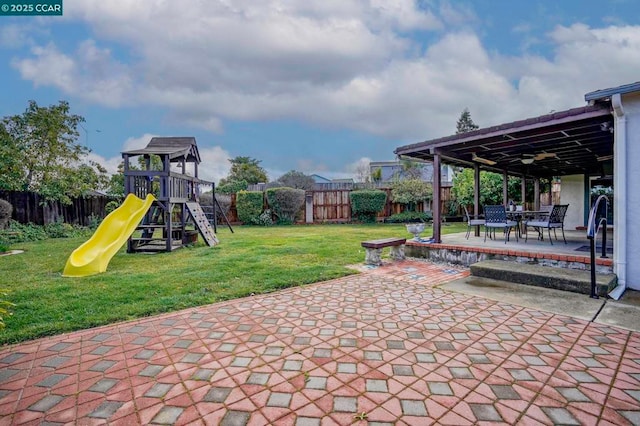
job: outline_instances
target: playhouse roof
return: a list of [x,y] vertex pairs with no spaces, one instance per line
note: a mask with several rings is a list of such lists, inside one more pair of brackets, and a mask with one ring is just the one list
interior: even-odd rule
[[183,158],[188,162],[194,162],[199,163],[201,161],[196,141],[194,137],[153,137],[145,148],[122,152],[123,155],[159,155],[161,156],[168,155],[170,160],[182,160]]

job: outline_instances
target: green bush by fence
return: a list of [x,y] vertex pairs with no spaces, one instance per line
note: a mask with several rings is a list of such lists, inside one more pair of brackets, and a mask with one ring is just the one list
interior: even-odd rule
[[382,211],[386,203],[387,194],[383,191],[377,190],[358,190],[350,192],[351,209],[352,207],[353,216],[357,219],[364,222],[375,222],[377,212]]
[[237,193],[236,200],[236,207],[239,220],[246,224],[258,224],[260,215],[263,210],[263,204],[264,196],[262,191],[241,191]]
[[278,219],[279,223],[289,224],[295,222],[296,216],[305,202],[305,191],[301,189],[296,189],[288,187],[278,187],[276,188],[270,188],[266,190],[266,195],[269,206]]

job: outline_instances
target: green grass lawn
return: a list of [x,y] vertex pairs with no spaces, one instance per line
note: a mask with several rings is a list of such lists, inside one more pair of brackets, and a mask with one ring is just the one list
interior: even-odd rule
[[[169,253],[149,254],[127,254],[124,248],[112,259],[106,273],[82,278],[62,278],[61,273],[67,258],[86,238],[54,239],[16,245],[10,248],[26,250],[23,254],[0,257],[0,288],[9,289],[8,299],[15,304],[13,316],[6,318],[6,329],[0,332],[0,345],[66,332],[216,302],[339,277],[354,273],[344,266],[364,261],[364,252],[359,242],[370,239],[398,236],[411,238],[403,225],[378,224],[374,225],[338,225],[251,227],[236,227],[233,234],[226,228],[219,228],[220,244],[212,249],[201,243]],[[462,223],[443,227],[443,233],[460,232],[465,229]],[[431,234],[428,227],[422,237]]]

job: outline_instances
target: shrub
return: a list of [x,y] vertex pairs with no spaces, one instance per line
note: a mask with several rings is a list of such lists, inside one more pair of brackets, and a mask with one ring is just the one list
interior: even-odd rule
[[65,238],[77,236],[81,235],[85,232],[80,229],[75,227],[70,224],[62,222],[56,222],[44,226],[44,230],[49,238]]
[[236,196],[236,207],[239,220],[246,224],[257,224],[259,220],[259,217],[263,210],[263,202],[264,196],[262,191],[239,191]]
[[9,225],[8,229],[4,230],[0,230],[0,243],[6,245],[10,245],[23,242],[30,242],[43,240],[50,238],[86,237],[91,235],[91,231],[89,228],[60,222],[44,225],[46,226],[35,225],[31,223],[27,224],[23,224],[12,220]]
[[405,179],[403,180],[398,180],[392,184],[392,194],[391,192],[392,201],[396,203],[406,204],[410,210],[415,211],[415,207],[417,203],[427,200],[432,196],[432,190],[431,185],[419,179]]
[[264,226],[269,226],[273,225],[272,214],[271,210],[267,209],[265,211],[261,213],[256,222],[257,225]]
[[384,208],[386,201],[386,192],[378,190],[357,190],[350,193],[351,206],[354,217],[363,222],[374,222],[376,219],[376,214]]
[[1,241],[0,242],[0,253],[4,253],[9,251],[9,245]]
[[93,231],[95,231],[102,221],[104,219],[97,215],[91,214],[89,217],[89,223],[88,228]]
[[118,201],[112,200],[114,201],[109,201],[105,206],[105,212],[107,215],[114,211],[115,210],[120,206],[120,202]]
[[424,212],[406,211],[401,213],[395,214],[386,219],[386,222],[391,223],[403,223],[424,222],[428,222],[433,220],[432,212]]
[[248,182],[245,180],[240,180],[238,181],[230,181],[224,184],[217,187],[217,192],[224,194],[231,194],[246,190],[248,187]]
[[0,229],[4,229],[7,225],[11,217],[13,209],[12,205],[7,201],[2,199],[0,199]]
[[13,220],[9,222],[9,226],[3,236],[3,231],[0,231],[0,236],[2,236],[2,240],[12,244],[23,242],[29,242],[43,240],[47,238],[47,235],[43,227],[29,223],[30,224],[22,224]]
[[305,191],[301,189],[296,189],[288,187],[280,187],[278,188],[271,188],[266,190],[267,201],[273,212],[278,218],[278,223],[285,223],[289,224],[295,222],[296,214],[299,212],[305,201]]

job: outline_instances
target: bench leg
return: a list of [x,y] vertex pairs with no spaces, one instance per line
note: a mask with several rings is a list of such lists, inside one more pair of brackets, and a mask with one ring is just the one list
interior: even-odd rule
[[405,247],[403,243],[402,245],[396,246],[392,246],[391,248],[390,257],[395,260],[404,260],[405,258]]
[[381,257],[382,249],[368,248],[366,248],[365,260],[365,264],[370,265],[376,265],[378,266],[382,264]]

